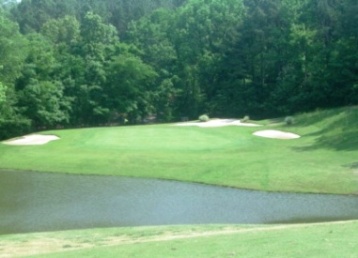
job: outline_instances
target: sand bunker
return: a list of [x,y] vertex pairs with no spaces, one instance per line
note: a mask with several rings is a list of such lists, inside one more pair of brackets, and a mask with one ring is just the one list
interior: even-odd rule
[[214,127],[233,126],[241,126],[254,127],[259,126],[261,125],[250,123],[244,123],[239,120],[231,119],[212,119],[206,122],[198,122],[200,121],[192,122],[186,122],[174,124],[177,126],[189,126],[208,127]]
[[[261,125],[250,123],[244,123],[239,120],[231,119],[211,119],[210,121],[204,122],[197,121],[191,122],[186,122],[174,124],[177,126],[188,126],[209,127],[213,127],[234,126],[238,126],[257,127]],[[275,130],[264,130],[253,133],[253,135],[263,137],[277,139],[295,139],[300,138],[300,136],[296,134],[288,132],[286,132]]]
[[27,135],[22,137],[11,139],[3,142],[3,144],[12,145],[40,145],[47,144],[48,142],[60,139],[60,138],[54,135],[46,135],[34,134],[30,134],[32,135]]
[[282,139],[295,139],[300,138],[300,136],[296,134],[288,132],[286,132],[275,130],[261,130],[263,131],[258,131],[254,133],[253,134],[253,135],[267,138]]

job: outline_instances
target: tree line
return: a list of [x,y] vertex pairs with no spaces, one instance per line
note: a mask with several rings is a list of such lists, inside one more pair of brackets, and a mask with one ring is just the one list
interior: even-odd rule
[[0,139],[29,131],[43,128],[89,126],[122,122],[137,123],[149,115],[155,115],[158,120],[165,122],[178,120],[182,117],[195,118],[205,113],[211,116],[236,117],[247,115],[258,118],[287,115],[315,109],[358,104],[358,4],[356,0],[92,0],[23,0],[19,3],[14,0],[0,0]]

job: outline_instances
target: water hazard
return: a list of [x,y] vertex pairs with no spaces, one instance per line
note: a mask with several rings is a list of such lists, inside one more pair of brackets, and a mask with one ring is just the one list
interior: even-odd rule
[[242,190],[189,183],[184,183],[160,180],[97,176],[86,176],[23,172],[0,171],[0,234],[47,231],[88,228],[130,226],[181,224],[246,223],[271,223],[325,221],[352,219],[358,219],[358,196],[348,196],[305,194],[271,193]]

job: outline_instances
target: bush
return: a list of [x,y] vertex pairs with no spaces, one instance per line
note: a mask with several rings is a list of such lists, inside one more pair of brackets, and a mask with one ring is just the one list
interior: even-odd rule
[[288,117],[285,117],[284,121],[286,125],[292,125],[294,122],[294,118],[290,116],[286,116]]
[[8,120],[0,119],[0,140],[2,140],[17,136],[21,136],[22,135],[30,132],[31,130],[31,124],[30,120],[23,118],[17,118],[12,120]]
[[250,119],[251,118],[247,115],[245,116],[241,119],[241,123],[242,121],[244,123],[249,121]]
[[209,121],[209,116],[205,114],[204,114],[200,116],[199,117],[199,121],[201,122],[205,122]]

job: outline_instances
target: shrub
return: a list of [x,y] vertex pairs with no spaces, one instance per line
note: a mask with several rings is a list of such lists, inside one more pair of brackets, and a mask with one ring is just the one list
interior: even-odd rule
[[10,120],[6,120],[0,119],[0,140],[6,139],[17,136],[21,136],[22,135],[30,132],[31,130],[31,121],[27,119],[19,117],[15,117],[14,119]]
[[294,122],[294,118],[290,116],[286,116],[288,117],[285,117],[284,121],[286,125],[292,125]]
[[205,122],[209,121],[209,116],[205,114],[204,114],[200,116],[199,117],[199,121],[201,122]]
[[250,119],[251,118],[247,115],[245,116],[241,119],[241,123],[242,121],[244,123],[249,121]]

